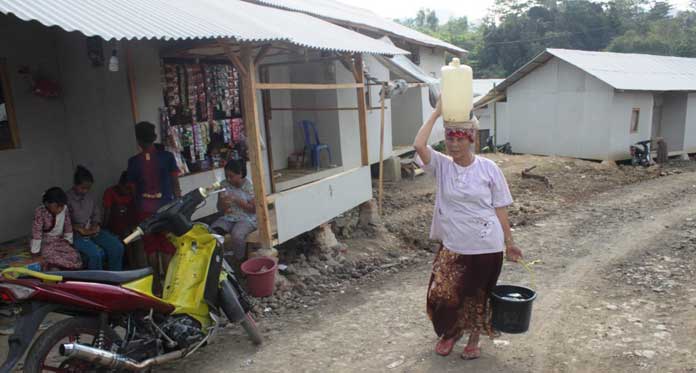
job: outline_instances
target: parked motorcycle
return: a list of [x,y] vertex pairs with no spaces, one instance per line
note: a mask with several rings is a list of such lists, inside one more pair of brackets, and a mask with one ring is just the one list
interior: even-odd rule
[[[9,268],[3,271],[0,281],[0,304],[12,309],[18,317],[13,335],[8,338],[9,352],[0,372],[10,372],[28,349],[23,369],[27,373],[43,372],[141,371],[170,361],[187,357],[207,342],[226,323],[224,319],[241,324],[255,345],[263,341],[250,313],[251,303],[236,279],[234,272],[222,255],[222,237],[216,235],[204,224],[191,222],[191,216],[210,194],[220,192],[217,186],[195,190],[161,208],[158,213],[142,223],[124,242],[128,243],[148,233],[167,232],[177,251],[171,262],[165,279],[163,297],[159,298],[152,294],[153,273],[151,268],[123,272],[95,271],[36,272],[23,268]],[[68,316],[50,327],[31,343],[41,323],[50,312]]]
[[510,143],[508,142],[502,145],[494,145],[494,136],[489,136],[486,141],[486,146],[481,149],[482,153],[488,153],[497,152],[507,154],[512,154],[512,148]]
[[640,165],[644,167],[648,167],[652,164],[651,147],[652,140],[647,140],[638,142],[634,145],[630,146],[631,164],[634,166]]

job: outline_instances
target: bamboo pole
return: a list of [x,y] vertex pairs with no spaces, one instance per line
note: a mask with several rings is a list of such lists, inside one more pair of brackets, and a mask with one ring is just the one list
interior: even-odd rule
[[385,116],[385,94],[387,86],[385,82],[382,86],[381,95],[380,93],[381,100],[380,123],[380,131],[379,164],[378,194],[378,211],[380,216],[382,216],[383,210],[383,198],[384,162],[384,138]]
[[136,92],[135,79],[133,69],[131,54],[131,47],[130,42],[126,47],[126,53],[127,75],[128,84],[130,99],[131,111],[133,122],[134,124],[139,122],[139,118],[137,106],[137,96]]

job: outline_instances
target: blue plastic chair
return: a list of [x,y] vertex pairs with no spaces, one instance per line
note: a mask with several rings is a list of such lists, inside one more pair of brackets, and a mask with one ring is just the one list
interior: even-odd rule
[[[311,159],[311,165],[318,170],[320,167],[320,154],[323,149],[327,151],[330,165],[332,163],[332,159],[330,147],[326,144],[322,144],[319,140],[318,132],[314,123],[308,120],[303,120],[298,124],[303,128],[305,144],[302,159],[302,164],[305,165],[305,154],[309,151]],[[312,143],[312,134],[314,138],[314,143]]]

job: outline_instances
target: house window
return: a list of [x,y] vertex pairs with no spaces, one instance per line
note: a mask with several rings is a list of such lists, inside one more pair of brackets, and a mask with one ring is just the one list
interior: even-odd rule
[[19,147],[19,141],[14,110],[13,102],[11,98],[9,76],[7,75],[6,64],[0,59],[0,150],[13,149]]
[[639,128],[640,113],[640,109],[638,108],[634,108],[632,112],[631,119],[630,133],[637,133]]

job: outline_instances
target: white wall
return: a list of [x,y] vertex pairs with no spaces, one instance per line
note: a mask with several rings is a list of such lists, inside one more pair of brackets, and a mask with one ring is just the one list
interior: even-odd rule
[[[445,63],[445,50],[440,48],[420,47],[420,63],[419,65],[424,72],[433,77],[441,78],[441,69]],[[428,120],[434,108],[430,105],[429,94],[429,89],[426,87],[420,87],[421,95],[421,102],[420,102],[422,117],[421,124]],[[430,144],[435,144],[445,140],[442,118],[439,118],[435,125],[429,141]],[[416,131],[420,128],[420,124],[412,136],[415,137]]]
[[402,95],[396,96],[391,99],[392,117],[392,141],[394,146],[401,146],[412,145],[416,134],[423,122],[423,109],[421,96],[423,91],[418,88],[410,88]]
[[419,65],[424,72],[433,77],[440,78],[441,74],[441,69],[445,63],[445,50],[440,48],[434,48],[422,46],[419,50],[420,57],[420,61]]
[[687,105],[686,124],[684,142],[684,150],[690,153],[696,153],[696,93],[689,93],[688,96]]
[[661,122],[659,126],[660,130],[659,134],[653,133],[654,137],[660,136],[664,138],[667,143],[669,152],[684,150],[684,142],[685,128],[687,113],[687,106],[688,94],[684,93],[667,93],[663,95],[663,100]]
[[[626,93],[616,92],[611,102],[610,115],[610,142],[609,146],[610,150],[609,159],[616,160],[628,159],[630,156],[629,147],[637,142],[651,139],[652,135],[652,128],[653,94],[649,92],[630,92]],[[634,107],[640,110],[638,131],[635,133],[631,133],[631,118]]]
[[610,109],[613,98],[612,88],[578,69],[558,59],[553,59],[508,88],[505,115],[507,119],[499,121],[499,131],[509,133],[509,139],[502,135],[497,141],[509,140],[515,152],[548,155],[558,155],[592,159],[606,159],[610,154],[609,136],[613,121],[617,120]]
[[21,145],[18,149],[0,151],[0,200],[3,212],[0,216],[0,242],[15,238],[30,233],[34,208],[40,205],[43,191],[52,186],[67,186],[70,182],[70,176],[73,165],[68,145],[69,141],[65,118],[65,107],[61,98],[53,99],[40,98],[31,93],[29,84],[18,73],[18,69],[24,65],[50,79],[60,79],[60,71],[57,61],[56,38],[54,34],[36,23],[27,23],[18,21],[13,17],[0,15],[0,56],[6,59],[7,67],[6,71],[10,81],[11,91],[15,106],[17,123]]

